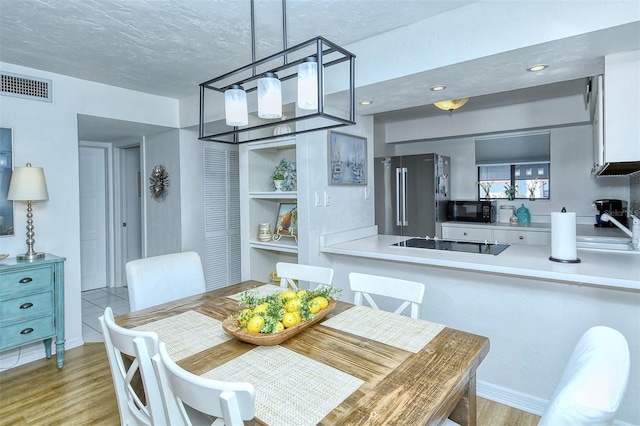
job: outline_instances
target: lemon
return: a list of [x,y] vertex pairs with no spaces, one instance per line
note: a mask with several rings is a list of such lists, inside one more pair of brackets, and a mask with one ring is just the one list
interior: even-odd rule
[[296,312],[300,309],[301,302],[298,298],[294,298],[287,301],[284,308],[286,312]]
[[253,311],[251,309],[245,308],[238,315],[238,319],[239,323],[242,328],[246,327],[247,324],[249,320],[253,315]]
[[302,298],[302,297],[307,295],[307,290],[299,290],[296,294],[296,295],[298,298]]
[[315,302],[319,304],[321,310],[327,307],[329,302],[328,301],[325,297],[320,296],[313,298],[312,302]]
[[264,325],[265,321],[263,317],[259,315],[254,315],[249,321],[247,325],[247,331],[254,333],[260,333],[261,330]]
[[283,292],[278,296],[282,299],[293,299],[297,297],[295,292],[292,290],[287,290]]
[[293,312],[294,316],[295,315],[297,322],[298,323],[302,322],[302,318],[301,314],[297,311]]
[[283,314],[282,323],[285,328],[289,328],[297,324],[297,318],[295,314],[291,312],[285,312],[287,313]]
[[282,332],[285,328],[282,322],[278,321],[276,324],[276,333]]
[[268,303],[261,303],[254,308],[253,313],[254,315],[260,313],[266,313],[268,307]]
[[318,301],[314,301],[312,300],[309,304],[309,309],[312,314],[314,314],[320,311],[321,309],[320,305]]

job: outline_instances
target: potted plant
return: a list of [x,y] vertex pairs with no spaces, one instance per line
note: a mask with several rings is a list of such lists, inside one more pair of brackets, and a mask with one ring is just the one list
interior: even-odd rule
[[295,190],[296,182],[296,171],[295,162],[287,160],[283,157],[271,175],[275,191],[291,191]]
[[493,181],[489,182],[479,181],[477,183],[483,190],[485,194],[485,198],[486,200],[490,200],[490,194],[491,188],[494,182]]
[[276,170],[272,176],[272,178],[276,191],[282,191],[282,185],[284,181],[284,175]]
[[518,189],[517,185],[515,185],[505,184],[504,188],[504,192],[507,197],[508,200],[514,200],[515,197],[517,193]]

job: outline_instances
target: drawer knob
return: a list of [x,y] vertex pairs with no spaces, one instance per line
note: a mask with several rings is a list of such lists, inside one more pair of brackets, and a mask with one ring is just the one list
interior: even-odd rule
[[33,279],[29,277],[24,277],[26,278],[22,278],[19,282],[21,284],[29,283],[29,282],[33,281]]
[[466,236],[467,236],[467,232],[464,232],[463,235]]
[[520,235],[519,238],[521,240],[525,239],[524,238],[524,236]]
[[23,304],[20,307],[20,309],[27,309],[33,306],[33,303],[28,302]]
[[25,335],[30,333],[34,331],[34,329],[32,328],[27,328],[23,330],[20,333],[20,334]]

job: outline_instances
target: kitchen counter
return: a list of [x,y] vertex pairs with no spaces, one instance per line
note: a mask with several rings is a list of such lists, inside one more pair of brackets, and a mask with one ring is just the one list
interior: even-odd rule
[[[631,252],[583,249],[578,249],[578,257],[582,263],[559,263],[548,260],[550,253],[550,246],[530,246],[513,244],[498,255],[476,254],[392,246],[392,244],[411,238],[406,236],[377,235],[377,227],[373,226],[321,237],[321,252],[326,253],[394,261],[422,265],[508,275],[587,285],[640,292],[640,252]],[[591,226],[599,236],[604,229],[606,233],[617,230],[610,228],[598,228]],[[494,224],[486,226],[511,226],[506,224]],[[585,227],[584,233],[588,231],[589,225],[580,225]]]
[[[486,227],[492,229],[518,229],[536,232],[551,232],[551,223],[536,222],[526,226],[514,225],[507,223],[493,222],[495,223],[466,222],[458,221],[449,221],[442,223],[445,224],[460,227]],[[597,227],[593,225],[579,224],[576,227],[576,235],[579,237],[592,237],[615,238],[630,238],[622,231],[616,227]]]

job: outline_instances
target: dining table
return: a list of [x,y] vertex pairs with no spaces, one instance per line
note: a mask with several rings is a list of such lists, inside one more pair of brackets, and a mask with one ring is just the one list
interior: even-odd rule
[[338,299],[334,309],[323,319],[277,345],[264,346],[241,342],[222,328],[222,322],[241,309],[240,295],[248,290],[259,296],[286,290],[274,285],[250,280],[189,297],[117,316],[116,323],[126,328],[157,332],[161,341],[165,341],[169,354],[184,369],[197,375],[217,380],[250,382],[254,385],[256,394],[255,418],[244,424],[277,426],[336,425],[439,425],[448,417],[463,426],[476,424],[476,370],[488,353],[490,346],[488,338],[428,321],[354,305]]

